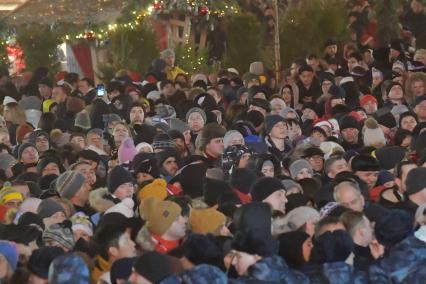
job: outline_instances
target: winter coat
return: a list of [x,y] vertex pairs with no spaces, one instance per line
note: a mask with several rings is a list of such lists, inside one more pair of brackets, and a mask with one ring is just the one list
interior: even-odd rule
[[376,264],[370,267],[369,271],[370,283],[424,283],[425,279],[423,277],[426,273],[426,243],[413,236],[409,236],[389,250],[387,254]]
[[308,278],[303,274],[297,271],[294,271],[290,269],[282,258],[278,256],[273,256],[264,258],[248,268],[247,272],[247,276],[244,276],[237,279],[230,279],[229,283],[233,283],[237,284],[242,283],[275,283],[288,284],[292,283],[297,284],[304,284],[310,283]]
[[228,280],[226,274],[216,267],[211,265],[205,264],[201,264],[189,270],[184,271],[181,275],[175,276],[171,276],[159,282],[159,284],[178,284],[182,283],[189,284],[224,284],[228,283]]
[[344,262],[332,262],[334,263],[313,264],[309,264],[305,266],[302,270],[309,278],[312,284],[357,284],[368,283],[366,274],[360,272],[354,273],[353,267],[348,264]]
[[106,188],[99,188],[90,192],[89,197],[89,202],[90,206],[98,212],[102,213],[109,209],[110,208],[116,204],[111,200],[104,197],[108,195],[108,189]]

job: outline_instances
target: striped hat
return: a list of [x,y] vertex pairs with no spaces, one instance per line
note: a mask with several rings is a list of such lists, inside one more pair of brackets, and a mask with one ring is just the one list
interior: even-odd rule
[[80,189],[84,183],[85,181],[85,177],[80,173],[76,171],[67,171],[63,173],[56,179],[55,186],[57,191],[62,198],[66,198],[69,199],[73,197]]

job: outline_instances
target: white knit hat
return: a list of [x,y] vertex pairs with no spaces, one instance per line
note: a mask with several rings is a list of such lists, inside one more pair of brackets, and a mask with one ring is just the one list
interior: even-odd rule
[[125,198],[119,203],[115,205],[108,209],[105,213],[105,215],[114,212],[119,213],[123,215],[127,218],[131,218],[134,217],[134,213],[133,209],[134,205],[134,201],[130,198]]

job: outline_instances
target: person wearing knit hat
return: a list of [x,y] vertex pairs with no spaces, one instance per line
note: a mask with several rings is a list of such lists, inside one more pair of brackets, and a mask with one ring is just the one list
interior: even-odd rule
[[[179,241],[186,235],[187,225],[187,220],[181,214],[181,207],[176,203],[169,201],[163,201],[155,197],[150,197],[143,200],[139,206],[140,216],[146,221],[145,225],[151,235],[151,237],[155,239],[155,251],[162,253],[166,253],[179,246]],[[140,243],[142,229],[138,234],[137,241]]]
[[206,204],[210,207],[216,206],[218,204],[219,200],[223,194],[226,194],[232,191],[230,186],[229,185],[225,180],[221,180],[209,178],[206,176],[203,180],[203,199]]
[[255,171],[245,168],[236,168],[232,173],[230,178],[230,182],[233,189],[234,193],[236,193],[243,205],[244,204],[251,202],[252,198],[250,194],[250,188],[254,183],[258,177]]
[[18,142],[18,146],[19,145],[24,143],[24,138],[32,132],[34,128],[27,123],[26,123],[19,125],[16,130],[16,141]]
[[414,230],[413,226],[414,222],[414,215],[411,214],[403,210],[395,209],[391,210],[385,215],[378,219],[374,227],[374,231],[378,242],[386,248],[392,247],[400,242],[412,234]]
[[176,130],[183,134],[187,131],[191,130],[190,129],[189,125],[181,120],[176,118],[172,118],[171,120],[170,118],[169,124],[170,130]]
[[311,165],[314,172],[317,173],[321,174],[323,170],[324,164],[324,152],[318,147],[309,147],[304,150],[303,154],[303,158],[307,159]]
[[391,106],[404,103],[404,91],[402,86],[400,83],[392,81],[386,88],[386,98],[385,105],[391,105]]
[[345,115],[340,119],[339,124],[340,132],[342,136],[343,142],[340,144],[346,149],[344,150],[352,149],[356,149],[360,147],[359,142],[359,130],[360,126],[358,122],[354,117],[349,115]]
[[9,280],[15,270],[16,270],[18,262],[18,249],[15,243],[8,241],[4,240],[0,240],[0,257],[4,258],[3,262],[6,262],[6,265],[2,265],[0,271],[2,275],[0,275],[0,282],[6,281],[4,282],[8,283],[8,278]]
[[18,151],[18,161],[24,164],[25,165],[35,164],[37,163],[39,158],[39,154],[34,144],[30,143],[24,143],[19,146]]
[[70,200],[73,205],[77,211],[84,210],[83,208],[85,207],[89,197],[90,189],[86,183],[85,178],[80,172],[74,171],[66,171],[58,177],[55,182],[55,186],[57,191],[61,197]]
[[208,208],[206,209],[191,209],[189,219],[189,224],[191,229],[193,233],[204,234],[223,235],[227,235],[229,232],[226,227],[226,219],[225,215],[218,211],[214,208]]
[[365,111],[368,116],[375,114],[375,113],[378,109],[378,103],[376,98],[372,95],[363,95],[365,96],[361,96],[359,100],[360,101],[360,105]]
[[76,114],[75,119],[74,126],[78,129],[80,129],[84,131],[85,132],[91,128],[91,122],[89,114],[87,111],[84,110]]
[[382,129],[379,126],[377,122],[374,118],[369,118],[365,120],[363,130],[363,138],[364,146],[369,147],[367,146],[371,146],[377,149],[378,149],[386,145],[386,139]]
[[173,275],[172,265],[170,259],[168,257],[157,252],[148,252],[137,258],[133,266],[133,271],[129,278],[129,283],[159,283],[163,280],[169,276]]
[[203,127],[201,132],[198,136],[196,145],[198,150],[206,157],[210,160],[217,160],[223,154],[224,148],[223,138],[226,132],[223,127],[216,123],[210,123]]
[[282,116],[278,115],[267,115],[265,118],[264,126],[265,128],[265,134],[268,135],[269,135],[272,130],[273,127],[280,122],[285,123],[285,119]]
[[65,210],[63,206],[52,198],[48,198],[42,200],[37,209],[37,215],[42,219],[45,226],[46,227],[51,226],[49,225],[62,222],[66,219]]
[[88,242],[90,241],[90,239],[93,235],[93,226],[89,218],[90,217],[86,215],[82,212],[77,212],[69,219],[72,223],[72,229],[74,237],[74,240],[78,241],[81,238]]
[[39,129],[31,133],[29,137],[29,142],[35,145],[37,150],[40,154],[45,152],[46,151],[50,148],[49,134],[43,130]]
[[161,200],[165,200],[168,196],[167,191],[167,183],[164,179],[158,178],[153,180],[148,184],[147,184],[140,189],[137,194],[138,200],[142,201],[147,198],[154,196]]
[[170,149],[175,149],[175,145],[173,141],[169,135],[165,133],[160,133],[155,136],[153,141],[152,146],[154,150],[154,154],[155,153]]
[[161,152],[156,153],[155,157],[157,161],[157,165],[160,171],[161,175],[166,181],[170,181],[174,175],[175,175],[179,168],[179,164],[180,162],[178,153],[173,149],[169,149]]
[[134,180],[130,172],[124,168],[120,166],[115,166],[108,174],[107,181],[108,191],[115,203],[117,203],[124,199],[128,197],[132,197],[134,193]]
[[408,212],[414,216],[419,206],[426,203],[426,181],[425,176],[426,172],[426,168],[422,167],[411,169],[408,173],[405,181],[406,193],[408,197],[406,200],[401,201],[397,204],[395,208],[402,209]]
[[7,178],[11,178],[13,175],[13,173],[11,169],[16,163],[16,162],[15,158],[11,155],[7,153],[0,153],[0,169],[4,171],[6,175]]
[[122,142],[118,150],[118,160],[120,165],[123,164],[130,164],[136,154],[137,154],[135,146],[132,138],[127,138],[122,141]]
[[300,231],[291,231],[279,235],[278,239],[279,241],[279,256],[281,256],[292,269],[299,269],[303,267],[308,261],[310,256],[310,252],[312,247],[310,235],[304,232]]
[[27,267],[30,273],[29,279],[29,283],[47,283],[49,267],[53,260],[65,253],[64,250],[58,247],[53,247],[47,246],[49,247],[43,247],[36,250],[32,253],[28,261]]
[[314,229],[316,222],[320,219],[320,215],[318,211],[311,207],[304,206],[300,206],[288,212],[283,221],[284,225],[283,232],[287,232],[299,230],[303,226],[305,226],[303,231],[312,236],[314,235]]
[[244,138],[240,132],[236,130],[231,130],[227,132],[226,133],[224,137],[224,147],[227,148],[228,146],[237,145],[245,145]]
[[134,169],[134,174],[136,178],[138,185],[140,185],[146,181],[152,180],[160,177],[160,171],[157,165],[157,161],[156,160],[153,156],[152,154],[143,153],[135,156],[133,163]]
[[60,160],[54,156],[45,156],[38,161],[37,166],[37,172],[42,176],[44,176],[54,174],[58,176],[60,175],[63,170],[63,166],[61,164]]
[[196,107],[192,107],[194,108],[189,109],[185,117],[186,117],[186,121],[188,124],[192,133],[196,134],[200,133],[204,126],[207,122],[207,116],[205,112],[200,108]]
[[287,202],[286,194],[285,193],[285,189],[279,179],[271,177],[262,177],[253,184],[251,188],[251,194],[253,201],[256,201],[268,203],[272,208],[274,210],[280,211],[284,213],[285,211],[285,206]]
[[289,170],[291,177],[292,178],[297,181],[306,178],[312,178],[313,174],[313,171],[312,167],[309,162],[303,159],[299,159],[291,163]]
[[353,252],[354,246],[353,241],[351,237],[346,231],[342,230],[336,230],[331,232],[327,231],[314,240],[314,245],[311,254],[310,262],[314,264],[320,264],[338,262],[344,262],[349,256]]
[[72,250],[75,244],[74,236],[71,227],[72,225],[70,221],[67,220],[63,222],[51,225],[52,226],[47,227],[42,236],[43,242],[46,246],[53,246],[62,248],[66,253]]

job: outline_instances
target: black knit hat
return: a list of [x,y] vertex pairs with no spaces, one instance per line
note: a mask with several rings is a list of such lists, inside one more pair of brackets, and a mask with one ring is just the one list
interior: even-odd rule
[[[375,228],[375,234],[377,239],[379,243],[385,246],[391,246],[397,244],[408,236],[413,232],[413,228],[414,220],[413,216],[407,212],[402,210],[391,210],[376,221]],[[424,178],[424,174],[422,177]]]
[[34,144],[30,143],[24,143],[20,145],[18,149],[18,161],[20,161],[22,156],[23,151],[27,148],[32,147],[35,149],[36,149],[36,146]]
[[396,165],[404,159],[406,153],[404,149],[402,147],[396,146],[387,146],[377,149],[375,154],[381,168],[388,170],[389,170],[393,169]]
[[312,250],[310,262],[315,263],[319,263],[317,264],[336,262],[342,262],[346,260],[352,252],[354,248],[354,244],[352,238],[346,231],[342,230],[336,230],[332,232],[329,231],[324,233],[314,240],[314,247]]
[[339,99],[345,98],[346,94],[345,90],[341,87],[340,86],[332,85],[329,90],[329,94],[330,94],[332,99]]
[[406,191],[407,195],[411,195],[421,191],[426,188],[426,168],[422,167],[417,168],[413,169],[408,173],[406,180]]
[[157,161],[157,167],[161,169],[165,160],[171,157],[173,157],[175,158],[177,163],[179,164],[179,156],[177,152],[173,149],[168,149],[163,151],[155,153],[155,157]]
[[378,119],[376,119],[379,124],[384,126],[388,128],[393,128],[397,126],[395,118],[391,112],[387,112],[383,114],[380,114],[382,115],[375,117]]
[[98,165],[101,159],[99,155],[99,154],[92,150],[83,150],[78,153],[78,158],[83,158],[83,159],[96,162]]
[[155,149],[174,149],[175,145],[174,141],[173,141],[169,135],[164,133],[160,133],[155,136],[153,141],[152,146]]
[[145,278],[149,281],[153,283],[158,283],[162,280],[169,276],[173,274],[171,263],[169,258],[165,255],[159,253],[155,251],[147,252],[137,259],[134,265],[134,271]]
[[125,169],[121,166],[116,166],[108,173],[107,182],[108,187],[108,191],[112,194],[116,191],[117,188],[123,184],[128,183],[134,183],[134,180],[130,172]]
[[231,192],[231,188],[228,183],[222,180],[218,180],[207,178],[205,178],[203,184],[203,194],[204,200],[209,207],[216,205],[218,202],[219,197],[224,193],[227,192]]
[[239,232],[236,234],[232,243],[232,248],[239,251],[254,255],[256,254],[263,257],[273,256],[277,252],[273,242],[272,238],[266,238],[262,235],[255,231],[249,233],[243,232]]
[[132,272],[132,268],[137,258],[136,257],[132,258],[126,257],[127,258],[122,258],[117,260],[112,263],[110,275],[111,284],[116,284],[118,279],[128,279],[130,276]]
[[244,193],[249,193],[251,187],[254,183],[258,177],[255,171],[245,168],[238,168],[233,171],[230,179],[231,185],[234,188]]
[[258,98],[254,98],[250,103],[250,105],[256,106],[261,108],[265,110],[268,114],[271,110],[270,102],[264,99]]
[[345,129],[352,128],[359,129],[359,127],[360,127],[358,122],[354,117],[347,115],[343,117],[342,117],[339,122],[339,126],[340,130],[341,131]]
[[307,158],[318,155],[322,157],[324,157],[324,153],[320,148],[316,147],[308,147],[310,148],[306,148],[303,153],[303,158]]
[[63,172],[63,167],[61,163],[57,157],[49,155],[40,159],[37,164],[37,172],[41,175],[43,170],[48,164],[52,163],[56,164],[58,167],[60,172]]
[[279,241],[279,255],[284,258],[289,267],[295,269],[301,268],[306,262],[303,256],[303,244],[310,236],[306,233],[302,231],[292,231],[294,232],[289,232],[281,234],[278,239]]
[[269,134],[274,126],[278,123],[281,122],[285,122],[285,120],[282,116],[278,115],[267,115],[265,118],[264,124],[265,130],[265,134]]
[[138,162],[135,166],[134,173],[136,175],[139,173],[146,173],[151,175],[152,177],[157,178],[160,176],[160,171],[157,165],[157,160],[154,158],[148,158]]
[[251,193],[253,201],[262,201],[276,191],[281,190],[285,190],[283,185],[282,184],[279,179],[271,177],[262,177],[254,183],[251,189]]
[[351,167],[353,172],[362,171],[379,171],[380,167],[378,162],[374,157],[367,155],[359,155],[354,157],[351,163]]
[[51,246],[47,246],[38,249],[33,252],[30,257],[27,266],[28,270],[32,273],[43,279],[47,279],[48,275],[49,267],[52,261],[59,256],[65,254],[62,248]]

